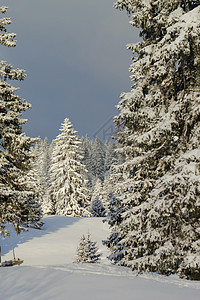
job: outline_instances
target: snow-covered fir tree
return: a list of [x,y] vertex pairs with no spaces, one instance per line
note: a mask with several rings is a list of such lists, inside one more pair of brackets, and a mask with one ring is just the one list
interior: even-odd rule
[[105,148],[103,144],[104,143],[101,143],[97,137],[93,140],[89,140],[88,136],[86,135],[85,139],[82,140],[83,158],[83,162],[85,165],[88,171],[87,177],[90,185],[91,189],[93,189],[98,178],[99,179],[104,180],[105,168]]
[[120,229],[120,225],[122,221],[122,214],[124,210],[119,199],[113,194],[112,194],[110,198],[110,201],[108,207],[108,212],[106,218],[105,220],[104,218],[104,222],[107,222],[112,230],[108,238],[107,239],[102,241],[103,245],[105,245],[109,248],[111,253],[108,257],[113,263],[117,263],[122,260],[124,247],[121,243],[122,237],[121,239]]
[[89,204],[88,199],[89,192],[86,186],[86,170],[85,166],[81,162],[82,159],[81,142],[71,124],[68,118],[66,118],[60,129],[61,133],[56,138],[54,142],[54,146],[52,154],[52,164],[50,169],[51,185],[51,194],[53,201],[55,204],[55,213],[59,215],[84,216],[90,216],[88,209]]
[[41,203],[43,214],[44,215],[54,214],[54,206],[52,200],[50,196],[50,168],[51,164],[53,147],[53,143],[50,144],[46,136],[43,143],[43,149],[42,162],[41,167],[42,165],[41,174],[41,178],[43,178],[42,185],[42,190],[43,194],[41,199]]
[[34,168],[38,177],[38,179],[40,187],[40,199],[43,215],[53,214],[54,212],[54,206],[52,202],[52,200],[49,193],[50,191],[49,184],[50,186],[50,172],[51,160],[53,144],[49,144],[48,139],[49,138],[45,137],[44,141],[41,139],[39,139],[35,146],[34,150],[33,148],[33,153],[35,157],[35,161]]
[[118,129],[118,141],[121,146],[120,152],[126,157],[125,163],[120,166],[115,177],[120,195],[118,198],[125,210],[122,216],[122,220],[117,229],[119,234],[118,238],[120,245],[118,263],[139,271],[157,271],[163,274],[176,273],[189,279],[200,279],[200,230],[199,226],[200,208],[200,98],[200,53],[199,49],[200,29],[200,0],[193,1],[141,0],[118,0],[114,6],[119,9],[126,9],[131,16],[131,24],[141,29],[142,42],[128,45],[135,55],[130,69],[132,82],[132,92],[122,94],[118,107],[120,113],[115,119],[115,123]]
[[107,211],[108,209],[109,211],[108,205],[109,207],[110,200],[111,200],[114,193],[115,187],[115,180],[111,180],[113,179],[113,174],[115,174],[115,169],[116,165],[111,165],[108,170],[105,174],[104,182],[103,183],[103,187],[101,193],[102,201]]
[[44,223],[42,221],[42,209],[40,201],[41,193],[40,185],[38,180],[39,176],[37,172],[34,168],[33,158],[32,157],[31,167],[28,173],[22,178],[21,179],[21,184],[25,183],[27,187],[27,191],[29,191],[29,195],[27,195],[27,199],[24,206],[24,214],[27,215],[27,220],[23,223],[28,227],[34,228],[36,229],[40,229]]
[[110,201],[112,201],[113,194],[114,192],[115,180],[112,180],[113,176],[114,173],[115,175],[116,169],[115,167],[121,165],[124,160],[123,156],[118,152],[118,147],[119,147],[116,142],[106,142],[105,145],[105,173],[103,185],[103,192],[102,194],[104,206],[105,206],[107,210],[109,210],[108,206],[109,206]]
[[106,142],[105,145],[105,172],[108,172],[111,168],[114,165],[118,165],[123,162],[123,157],[117,151],[118,146],[116,142],[112,141],[114,142]]
[[88,180],[91,190],[93,190],[95,186],[97,180],[99,179],[103,182],[106,176],[106,171],[107,173],[110,169],[112,165],[116,165],[122,162],[123,159],[121,155],[116,151],[117,147],[117,143],[113,142],[107,142],[104,144],[98,140],[97,136],[94,140],[89,140],[89,138],[87,134],[86,137],[81,139],[83,152],[83,163],[88,171],[87,176]]
[[111,229],[110,235],[102,243],[109,248],[111,253],[108,257],[113,263],[117,263],[122,260],[124,256],[123,251],[124,253],[124,246],[121,242],[122,236],[120,225],[123,220],[123,214],[126,210],[126,207],[122,200],[122,195],[120,195],[121,191],[121,186],[119,185],[121,178],[121,172],[124,165],[113,165],[110,169],[106,174],[106,177],[104,183],[104,190],[103,194],[107,202],[107,213],[106,217],[102,222],[107,222]]
[[102,200],[102,199],[103,183],[101,179],[97,178],[95,184],[93,188],[91,200],[92,202],[98,195],[98,198]]
[[91,207],[90,211],[94,217],[104,217],[106,214],[106,210],[103,204],[99,198],[99,196],[97,196],[92,200]]
[[89,233],[88,234],[86,238],[85,235],[82,236],[78,247],[77,250],[76,256],[75,263],[99,263],[100,261],[100,259],[101,253],[98,253],[98,251],[97,242],[91,241],[91,237]]
[[86,135],[86,137],[81,139],[82,145],[81,143],[83,154],[83,158],[82,163],[86,166],[87,172],[87,178],[90,189],[91,191],[92,189],[92,187],[95,181],[94,167],[93,163],[92,152],[92,147],[93,141],[90,141],[88,135]]
[[[35,191],[29,185],[29,180],[28,179],[31,166],[32,155],[30,150],[32,143],[36,141],[28,137],[23,133],[22,125],[28,121],[22,118],[22,112],[23,112],[31,108],[31,105],[23,99],[16,95],[17,88],[13,87],[9,82],[12,80],[23,80],[26,76],[24,70],[19,69],[15,69],[10,65],[4,61],[0,61],[0,66],[0,233],[7,234],[5,226],[8,222],[12,223],[18,233],[27,225],[34,221],[36,211],[32,214],[33,210],[28,208],[31,206],[36,208],[37,204],[37,195],[35,195]],[[2,18],[0,21],[0,44],[9,47],[15,47],[16,45],[15,34],[7,32],[6,25],[11,24],[11,18]],[[0,7],[0,13],[5,14],[8,8],[3,6],[4,7]],[[37,216],[36,224],[39,221]]]
[[104,171],[105,159],[105,155],[103,142],[102,144],[97,137],[96,137],[94,142],[92,146],[92,162],[94,175],[95,177],[101,179],[103,182],[104,178],[105,170]]

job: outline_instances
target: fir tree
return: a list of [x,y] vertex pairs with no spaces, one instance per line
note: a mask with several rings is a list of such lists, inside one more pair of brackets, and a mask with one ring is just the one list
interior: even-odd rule
[[82,145],[83,154],[83,158],[82,163],[86,166],[87,172],[87,176],[88,184],[90,188],[90,190],[92,190],[92,186],[94,181],[95,181],[94,166],[92,162],[92,146],[93,142],[89,140],[89,138],[87,134],[86,137],[81,139]]
[[[0,65],[0,229],[1,233],[6,234],[8,233],[5,228],[6,223],[11,222],[18,233],[29,223],[34,221],[37,209],[37,198],[33,189],[29,186],[28,181],[29,173],[31,166],[32,155],[30,149],[32,144],[35,140],[28,137],[22,132],[22,125],[28,121],[21,118],[23,112],[31,108],[31,105],[23,99],[16,95],[17,88],[10,85],[7,81],[16,80],[22,80],[26,77],[25,70],[15,69],[10,65],[1,60]],[[9,47],[15,47],[16,43],[15,38],[15,34],[7,32],[6,25],[11,23],[11,18],[4,18],[0,20],[0,44]],[[8,7],[0,7],[0,13],[6,13]],[[36,205],[36,210],[33,209],[33,201]]]
[[100,201],[101,199],[102,201],[103,183],[101,179],[97,178],[94,186],[93,189],[91,200],[92,201],[97,197],[99,197]]
[[106,214],[106,210],[104,206],[99,198],[99,196],[97,196],[92,200],[91,207],[90,211],[94,217],[104,217]]
[[99,141],[97,137],[93,140],[89,140],[88,135],[86,135],[85,140],[83,137],[82,141],[83,157],[83,162],[88,172],[87,177],[91,190],[93,190],[98,179],[102,181],[104,180],[105,170],[105,145],[104,145]]
[[92,160],[94,175],[95,177],[101,179],[103,182],[104,178],[104,174],[105,172],[104,168],[105,162],[105,158],[104,145],[99,141],[97,137],[96,137],[94,142],[92,146]]
[[44,223],[41,221],[42,217],[42,209],[40,201],[41,193],[41,191],[38,179],[39,177],[37,172],[34,168],[34,158],[32,158],[31,161],[30,169],[27,174],[25,174],[23,178],[19,179],[21,181],[20,184],[26,184],[27,188],[27,192],[28,192],[25,204],[23,208],[24,212],[24,215],[27,215],[27,219],[24,224],[28,227],[33,227],[31,228],[40,229]]
[[103,222],[107,222],[111,230],[110,234],[107,239],[102,242],[109,248],[111,253],[108,257],[113,263],[119,263],[123,259],[124,255],[125,246],[121,243],[123,236],[121,228],[121,224],[123,220],[123,215],[127,208],[125,204],[122,200],[120,181],[121,177],[121,168],[123,168],[123,165],[119,165],[115,166],[112,166],[108,172],[107,170],[107,175],[104,182],[104,195],[107,199],[108,204],[107,211],[107,215]]
[[163,274],[177,273],[189,279],[200,279],[199,259],[200,255],[199,235],[200,199],[199,173],[200,163],[199,143],[200,123],[200,112],[199,108],[200,98],[199,84],[200,80],[200,56],[199,52],[200,22],[200,1],[168,1],[164,0],[156,1],[146,1],[119,0],[114,6],[120,9],[126,9],[132,17],[131,25],[141,28],[141,34],[143,41],[135,45],[131,44],[127,46],[135,55],[130,70],[133,84],[131,92],[122,94],[120,103],[118,104],[119,114],[115,119],[115,123],[118,129],[118,141],[121,146],[120,152],[126,157],[125,163],[119,167],[116,179],[118,183],[119,198],[125,211],[118,227],[120,246],[120,256],[119,263],[140,271],[158,271]]
[[84,235],[81,238],[79,245],[77,249],[77,256],[75,262],[76,263],[99,263],[101,254],[96,252],[98,252],[98,250],[97,243],[92,241],[91,242],[91,237],[89,233],[88,234],[86,238]]
[[47,137],[46,136],[43,142],[42,139],[39,139],[33,151],[35,158],[34,168],[38,178],[38,182],[40,187],[40,199],[43,215],[53,214],[54,212],[54,206],[51,199],[49,191],[50,191],[49,184],[50,186],[50,171],[49,171],[51,164],[52,148],[52,144],[49,144]]
[[113,142],[106,142],[105,147],[105,172],[108,172],[111,168],[113,165],[117,165],[121,163],[122,163],[123,159],[121,155],[117,152],[117,147],[118,149],[117,143]]
[[81,143],[68,118],[66,118],[63,123],[61,129],[62,133],[57,136],[54,142],[55,144],[53,149],[52,158],[52,164],[50,169],[51,175],[51,188],[50,186],[53,202],[54,200],[56,214],[60,215],[83,216],[89,216],[90,214],[87,209],[88,204],[88,196],[89,192],[86,187],[86,183],[85,176],[86,171],[85,166],[81,163],[82,157],[82,152],[80,146]]

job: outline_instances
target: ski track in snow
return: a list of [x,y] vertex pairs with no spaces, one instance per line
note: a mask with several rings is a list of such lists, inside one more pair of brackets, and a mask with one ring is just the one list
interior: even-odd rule
[[[129,279],[133,279],[137,277],[149,280],[152,280],[168,284],[173,284],[177,285],[181,287],[187,287],[191,288],[198,289],[200,290],[200,283],[195,281],[190,281],[178,278],[178,276],[174,275],[169,276],[165,276],[157,274],[147,273],[137,275],[135,272],[133,272],[127,268],[118,266],[110,265],[112,266],[104,265],[98,265],[80,264],[76,264],[74,265],[70,265],[50,266],[46,267],[49,269],[55,270],[59,270],[65,272],[77,273],[86,274],[93,274],[107,276],[121,277],[125,277]],[[45,269],[45,266],[35,266],[42,269]]]

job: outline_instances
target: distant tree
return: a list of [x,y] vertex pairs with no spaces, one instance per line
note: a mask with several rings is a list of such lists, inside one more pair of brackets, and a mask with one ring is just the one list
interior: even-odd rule
[[49,187],[50,183],[50,171],[52,151],[52,144],[49,144],[47,137],[46,136],[43,142],[42,139],[39,139],[34,149],[33,148],[33,153],[35,157],[34,169],[38,177],[38,181],[40,186],[40,199],[43,215],[53,214],[54,212],[54,206],[51,198],[49,193],[50,189]]
[[89,138],[87,134],[86,137],[82,137],[81,141],[82,145],[83,153],[83,161],[82,161],[88,171],[87,175],[88,183],[89,181],[89,186],[93,194],[95,188],[96,182],[100,180],[101,180],[102,184],[107,176],[106,174],[110,169],[112,165],[116,165],[122,162],[123,158],[121,154],[116,151],[118,146],[119,145],[115,142],[106,142],[104,145],[96,136],[95,140],[89,140]]
[[81,139],[81,147],[83,151],[83,157],[82,162],[85,166],[87,170],[87,174],[88,186],[90,187],[90,191],[92,191],[93,182],[95,181],[94,166],[92,162],[92,147],[93,141],[90,141],[88,135],[86,135],[86,137]]
[[90,216],[90,213],[88,211],[88,196],[89,192],[86,187],[86,183],[85,176],[86,170],[85,166],[81,163],[82,157],[82,153],[80,145],[81,143],[68,118],[66,118],[60,129],[63,132],[57,136],[54,142],[54,146],[52,154],[52,164],[50,169],[51,177],[51,186],[50,186],[52,198],[55,204],[55,210],[56,214],[60,215],[83,216]]
[[105,162],[105,156],[104,145],[100,142],[98,138],[96,137],[94,142],[92,145],[92,160],[93,170],[95,178],[98,178],[102,180],[102,181],[104,180],[105,168],[104,170]]
[[104,171],[105,163],[105,148],[103,144],[99,141],[97,137],[93,140],[89,140],[89,138],[87,134],[86,137],[82,139],[83,158],[83,162],[86,167],[88,171],[87,176],[91,189],[93,189],[98,178],[102,181],[103,181],[104,177],[105,169]]
[[109,210],[109,206],[110,200],[111,199],[114,192],[114,182],[111,181],[111,174],[112,176],[111,167],[105,174],[105,176],[102,188],[101,196],[102,198],[102,202],[107,211]]
[[97,243],[92,241],[91,242],[91,237],[89,233],[86,238],[85,235],[82,236],[78,247],[77,249],[77,253],[75,263],[99,263],[100,261],[100,257],[101,255],[98,251]]
[[122,155],[120,155],[117,151],[118,146],[116,142],[106,142],[105,147],[105,172],[108,172],[110,170],[111,166],[121,164],[123,160]]
[[90,211],[94,217],[104,217],[106,214],[106,210],[104,206],[103,205],[103,204],[99,198],[99,196],[96,196],[95,199],[92,200],[91,207]]
[[[38,206],[36,192],[30,187],[28,178],[31,167],[32,154],[30,149],[35,140],[26,136],[23,132],[22,127],[28,120],[21,118],[22,112],[32,108],[30,104],[15,94],[17,89],[9,84],[8,81],[13,80],[23,80],[26,76],[24,70],[19,69],[15,69],[10,65],[1,60],[0,65],[0,232],[4,234],[9,234],[5,227],[6,223],[11,222],[18,233],[30,222],[34,222],[35,216],[29,206]],[[0,44],[9,47],[16,47],[15,34],[7,32],[6,25],[11,23],[11,18],[0,19]],[[0,13],[6,13],[8,7],[0,7]]]

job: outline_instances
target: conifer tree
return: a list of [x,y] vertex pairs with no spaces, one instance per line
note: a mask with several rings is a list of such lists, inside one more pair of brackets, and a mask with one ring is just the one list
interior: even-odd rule
[[50,181],[50,171],[49,171],[51,164],[52,148],[52,144],[49,144],[47,137],[46,136],[43,142],[42,139],[39,139],[33,151],[35,158],[34,168],[38,178],[40,189],[40,199],[43,215],[53,214],[54,212],[54,206],[51,199],[50,194],[50,187],[49,189]]
[[121,155],[117,152],[117,143],[113,142],[106,142],[105,147],[105,172],[108,172],[111,168],[114,165],[118,165],[118,164],[122,163],[123,159]]
[[87,172],[87,176],[88,184],[90,188],[90,190],[92,190],[93,182],[95,181],[94,166],[92,160],[92,149],[93,141],[90,141],[88,136],[86,133],[86,137],[81,139],[82,144],[81,144],[83,152],[83,158],[82,163],[86,166]]
[[95,177],[101,179],[103,182],[104,178],[104,174],[105,172],[104,168],[105,162],[105,158],[104,145],[100,142],[98,138],[96,136],[94,143],[93,142],[92,153],[92,157],[93,169],[95,173],[94,172]]
[[91,188],[93,189],[96,183],[97,179],[100,179],[102,182],[104,179],[104,175],[105,171],[104,166],[105,168],[105,154],[104,145],[99,141],[97,137],[93,140],[89,141],[86,136],[85,145],[86,146],[87,144],[86,157],[85,164],[86,164],[88,172],[88,178],[90,182]]
[[94,217],[104,217],[106,214],[106,210],[103,204],[99,198],[99,196],[97,196],[92,200],[91,207],[90,211]]
[[73,128],[68,118],[66,118],[60,129],[61,133],[56,137],[52,155],[52,164],[50,169],[51,177],[51,192],[52,198],[55,204],[55,208],[56,214],[60,215],[83,216],[90,216],[87,207],[89,205],[88,200],[88,196],[89,192],[86,187],[86,182],[85,177],[86,171],[85,166],[81,163],[82,157],[82,152],[80,146],[81,142]]
[[123,259],[124,255],[124,246],[121,242],[122,238],[121,239],[120,229],[120,225],[122,221],[122,216],[123,208],[118,198],[113,195],[111,196],[108,208],[108,213],[105,220],[103,221],[108,223],[111,229],[111,233],[107,239],[102,241],[103,245],[105,245],[109,248],[111,253],[108,257],[113,263],[117,263]]
[[98,251],[97,242],[95,242],[91,241],[91,237],[89,233],[88,234],[86,238],[85,235],[82,236],[78,247],[77,250],[77,256],[75,262],[76,263],[99,263],[100,261],[100,259],[101,253],[98,253]]
[[[28,184],[28,176],[31,166],[32,155],[30,149],[32,144],[35,140],[28,137],[23,133],[22,126],[27,120],[21,118],[23,112],[31,108],[31,105],[23,99],[16,95],[17,88],[13,87],[9,82],[12,80],[23,80],[26,76],[24,70],[19,69],[15,69],[9,64],[2,60],[0,63],[0,233],[7,234],[5,226],[8,222],[12,223],[18,233],[29,223],[31,217],[33,222],[32,216],[36,214],[36,210],[33,214],[29,208],[30,201],[33,210],[33,199],[36,201],[35,191]],[[11,18],[2,18],[0,21],[0,44],[9,47],[15,47],[16,45],[15,34],[7,32],[6,25],[11,24]],[[8,7],[0,7],[0,13],[6,13]]]
[[121,193],[120,179],[121,179],[121,171],[120,167],[124,168],[123,165],[117,165],[112,167],[107,173],[104,183],[104,196],[107,200],[108,205],[107,206],[107,213],[106,217],[102,222],[107,222],[110,227],[111,231],[109,235],[106,240],[103,240],[103,244],[109,248],[111,253],[108,257],[113,263],[120,263],[124,256],[125,245],[121,242],[123,238],[123,234],[125,234],[121,229],[121,224],[123,220],[123,214],[127,208],[125,204],[122,200],[123,200]]
[[42,219],[42,209],[40,201],[41,192],[39,183],[38,178],[39,177],[36,170],[35,170],[33,166],[33,162],[32,161],[30,171],[22,178],[22,181],[27,185],[29,193],[27,196],[25,204],[23,208],[25,216],[26,214],[27,216],[27,220],[23,223],[28,227],[29,227],[37,229],[41,229],[42,225],[44,224],[41,219]]
[[199,173],[200,167],[199,137],[200,129],[200,92],[199,88],[200,80],[200,56],[199,52],[200,22],[200,1],[173,1],[161,0],[155,1],[133,0],[120,0],[116,2],[115,7],[121,9],[126,9],[131,16],[131,24],[141,29],[142,42],[128,45],[135,55],[130,70],[133,84],[131,92],[122,94],[118,107],[120,113],[115,119],[115,123],[118,129],[118,141],[121,146],[120,152],[125,155],[126,161],[119,169],[116,179],[118,183],[119,198],[124,208],[123,219],[118,228],[120,244],[120,263],[139,271],[158,271],[163,274],[177,273],[189,279],[200,279],[200,267],[199,263],[200,251],[199,237],[200,197]]

